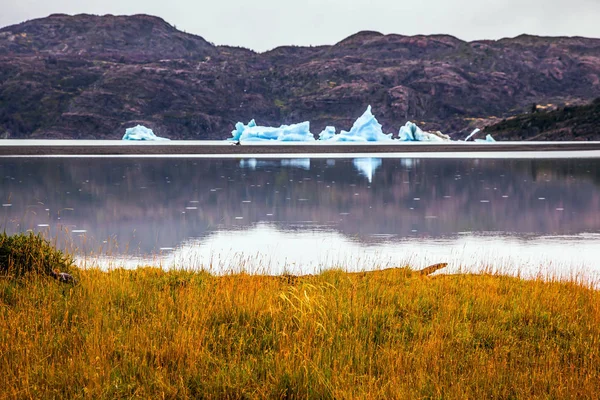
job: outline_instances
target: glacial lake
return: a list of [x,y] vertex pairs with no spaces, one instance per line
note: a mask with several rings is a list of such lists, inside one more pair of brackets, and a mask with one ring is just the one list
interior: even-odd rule
[[163,157],[132,158],[128,157],[78,158],[58,157],[22,158],[0,158],[0,224],[7,233],[31,230],[42,232],[56,245],[74,253],[79,266],[108,268],[152,265],[167,268],[206,269],[218,274],[243,270],[253,273],[315,273],[332,267],[355,271],[410,265],[417,269],[438,262],[449,262],[446,273],[488,270],[523,276],[575,277],[599,282],[600,276],[600,158],[501,158],[390,157],[332,158],[322,155],[311,158],[268,158],[262,159]]

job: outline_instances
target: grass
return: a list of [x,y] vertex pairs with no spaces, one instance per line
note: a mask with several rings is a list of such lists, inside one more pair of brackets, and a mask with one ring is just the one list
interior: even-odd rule
[[581,284],[528,280],[494,275],[461,275],[428,277],[403,268],[364,273],[329,271],[316,276],[294,277],[253,276],[244,274],[215,276],[205,273],[142,268],[135,270],[74,270],[79,285],[65,285],[43,275],[0,280],[0,398],[379,398],[433,399],[504,398],[596,398],[600,379],[600,293]]

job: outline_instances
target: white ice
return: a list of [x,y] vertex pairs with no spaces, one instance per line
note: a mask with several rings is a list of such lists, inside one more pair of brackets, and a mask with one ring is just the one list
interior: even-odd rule
[[464,140],[467,141],[475,135],[480,132],[480,129],[478,128],[476,128],[472,133],[467,136]]
[[126,129],[126,132],[122,139],[122,140],[141,141],[165,141],[171,139],[159,137],[154,134],[152,130],[141,125],[134,126],[136,127]]

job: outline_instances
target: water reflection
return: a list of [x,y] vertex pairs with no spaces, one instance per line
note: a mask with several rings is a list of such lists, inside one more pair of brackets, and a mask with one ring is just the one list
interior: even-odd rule
[[[261,223],[247,230],[225,230],[216,232],[202,239],[188,240],[172,251],[157,254],[152,257],[111,257],[105,258],[89,257],[83,260],[84,266],[98,266],[105,268],[125,266],[132,268],[145,263],[170,268],[202,269],[217,273],[245,271],[251,273],[282,274],[312,274],[328,268],[339,268],[350,271],[361,271],[367,269],[381,269],[407,265],[419,269],[435,263],[445,262],[450,265],[442,272],[449,273],[482,271],[515,274],[524,277],[533,277],[541,274],[556,278],[581,278],[600,282],[600,265],[595,261],[600,234],[584,234],[569,236],[500,237],[493,235],[474,235],[466,234],[445,238],[427,238],[422,240],[402,239],[369,243],[362,243],[332,230],[320,227],[313,230],[281,230],[270,224]],[[384,239],[388,235],[377,235]]]
[[370,184],[377,169],[381,166],[382,162],[382,158],[357,158],[353,160],[353,164],[360,174],[366,178]]
[[[110,254],[117,257],[126,253],[135,263],[154,255],[164,262],[182,255],[189,258],[193,248],[200,254],[210,247],[214,253],[243,254],[268,248],[271,262],[261,261],[274,271],[295,264],[312,265],[312,269],[335,264],[316,242],[328,244],[342,256],[357,258],[376,251],[384,265],[391,254],[423,253],[451,257],[465,237],[487,239],[473,242],[486,249],[508,249],[510,239],[528,244],[513,251],[518,254],[530,248],[553,255],[549,249],[528,245],[541,238],[560,237],[550,245],[577,262],[594,247],[594,239],[578,250],[572,242],[583,243],[580,233],[600,233],[600,159],[527,160],[523,159],[341,159],[247,160],[128,158],[99,159],[24,158],[0,160],[0,224],[9,233],[30,229],[45,231],[62,246],[74,246],[80,255]],[[314,235],[315,241],[305,244],[297,234]],[[309,263],[301,258],[297,252],[317,254]],[[354,262],[364,268],[375,261]],[[390,263],[401,262],[399,256],[394,256]]]

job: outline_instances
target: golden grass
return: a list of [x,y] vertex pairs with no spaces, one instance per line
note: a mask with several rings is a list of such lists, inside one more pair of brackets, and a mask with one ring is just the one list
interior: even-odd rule
[[75,271],[80,284],[72,287],[44,277],[15,280],[0,279],[0,398],[334,398],[409,398],[481,399],[486,398],[597,398],[600,388],[600,292],[572,283],[529,281],[509,277],[485,275],[463,275],[427,277],[404,268],[356,274],[334,271],[295,279],[240,274],[217,277],[208,274],[146,268],[135,270],[85,270]]

